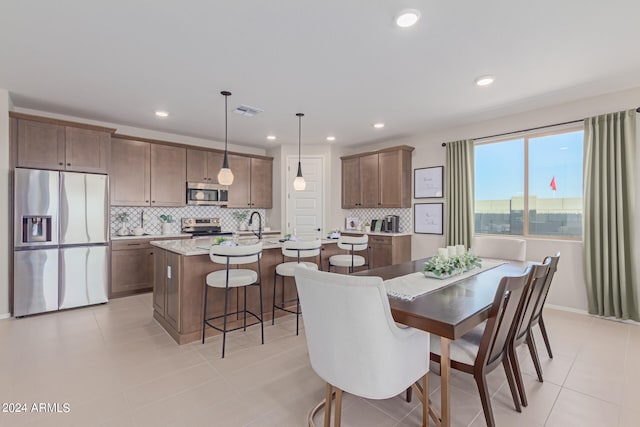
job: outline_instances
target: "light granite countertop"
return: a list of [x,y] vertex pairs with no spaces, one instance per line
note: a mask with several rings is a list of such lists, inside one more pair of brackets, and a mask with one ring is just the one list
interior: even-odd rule
[[181,237],[190,238],[192,234],[184,233],[175,233],[173,234],[150,234],[136,235],[120,236],[116,235],[110,237],[111,241],[126,240],[131,240],[135,239],[138,240],[142,239],[151,240],[161,238],[174,238]]
[[[158,247],[165,250],[186,256],[203,255],[208,255],[210,246],[215,243],[215,237],[200,238],[184,240],[170,240],[150,241],[151,245]],[[266,236],[263,240],[263,250],[270,249],[277,249],[282,247],[282,243],[275,237]],[[258,242],[256,238],[240,238],[240,244],[253,244]],[[335,244],[338,240],[327,239],[323,239],[321,244]]]
[[[173,233],[171,234],[154,234],[132,235],[122,236],[114,235],[109,238],[113,241],[121,240],[140,239],[144,239],[151,240],[161,238],[169,238],[186,237],[190,238],[192,235],[189,233]],[[279,235],[281,234],[280,230],[272,230],[268,231],[263,231],[263,235],[269,236],[272,235]],[[254,235],[252,231],[239,231],[238,234],[240,236],[252,236]],[[224,233],[234,233],[231,231],[225,230]]]
[[366,234],[370,236],[395,236],[393,237],[402,236],[409,236],[414,234],[410,232],[400,232],[396,233],[386,232],[376,232],[372,231],[367,233],[364,233],[364,231],[352,230],[342,230],[341,233],[350,234]]

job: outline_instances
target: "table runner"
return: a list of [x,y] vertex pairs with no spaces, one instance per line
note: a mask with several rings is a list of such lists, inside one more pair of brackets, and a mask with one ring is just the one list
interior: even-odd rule
[[446,279],[426,278],[423,272],[417,272],[384,281],[386,291],[389,296],[405,300],[412,300],[421,295],[441,288],[461,280],[478,274],[506,263],[504,260],[488,259],[483,259],[481,267],[476,268],[461,274]]

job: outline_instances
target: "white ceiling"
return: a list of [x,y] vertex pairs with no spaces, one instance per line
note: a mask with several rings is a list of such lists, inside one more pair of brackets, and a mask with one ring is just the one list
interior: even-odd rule
[[[115,0],[98,2],[82,0],[31,1],[3,0],[0,4],[0,87],[9,90],[15,106],[208,139],[224,140],[224,99],[218,92],[230,90],[229,107],[248,104],[265,110],[253,119],[229,113],[229,141],[263,148],[280,143],[297,143],[297,112],[304,112],[302,144],[324,143],[327,135],[336,135],[336,144],[348,145],[378,142],[456,124],[464,124],[605,93],[640,86],[640,49],[636,37],[640,0],[437,1],[433,0],[249,0],[223,1]],[[403,30],[393,25],[394,14],[406,7],[418,8],[423,16],[415,27]],[[496,81],[491,87],[477,88],[473,79],[484,74],[496,75]],[[157,108],[169,111],[168,119],[157,119],[153,113]],[[375,130],[371,125],[379,120],[387,124],[383,130]],[[270,143],[264,137],[274,133],[279,139]]]

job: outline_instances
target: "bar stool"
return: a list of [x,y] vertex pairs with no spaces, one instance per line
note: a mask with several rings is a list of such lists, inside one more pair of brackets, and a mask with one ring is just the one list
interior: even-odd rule
[[[272,325],[275,323],[275,308],[290,313],[296,314],[296,335],[299,335],[299,320],[300,310],[299,299],[296,292],[296,299],[284,300],[285,285],[285,277],[295,277],[295,268],[298,264],[302,264],[311,269],[318,270],[318,266],[316,263],[300,261],[304,258],[320,257],[319,262],[322,266],[321,247],[321,242],[318,238],[317,240],[297,241],[287,241],[283,243],[282,249],[283,261],[285,257],[294,258],[298,260],[294,262],[284,262],[276,266],[274,275],[273,290]],[[282,277],[282,300],[276,304],[276,284],[278,276]],[[296,301],[296,307],[295,311],[287,308],[287,304]]]
[[[361,236],[341,236],[337,243],[338,247],[341,249],[350,251],[350,254],[342,254],[334,255],[329,258],[329,263],[328,270],[331,271],[331,266],[348,268],[349,273],[353,273],[355,267],[365,266],[369,268],[370,252],[370,248],[368,245],[368,235],[365,234]],[[367,259],[354,253],[358,252],[367,250]]]
[[[212,245],[210,249],[210,258],[212,262],[226,265],[226,269],[212,272],[206,276],[204,299],[204,305],[202,341],[203,345],[205,341],[205,329],[207,325],[223,333],[222,358],[224,358],[226,342],[226,333],[243,328],[246,332],[247,324],[247,314],[256,318],[261,326],[262,344],[264,344],[263,309],[262,296],[262,291],[260,279],[261,275],[260,261],[262,252],[262,241],[256,244],[233,246]],[[207,318],[208,287],[225,289],[224,314]],[[243,309],[228,314],[228,308],[229,290],[241,287],[244,289],[244,302]],[[248,286],[258,286],[260,301],[260,316],[246,309],[247,295],[246,290]],[[227,316],[244,314],[243,326],[227,329]],[[231,268],[231,266],[253,263],[257,261],[258,271],[247,269]],[[223,317],[223,328],[216,326],[209,322]]]

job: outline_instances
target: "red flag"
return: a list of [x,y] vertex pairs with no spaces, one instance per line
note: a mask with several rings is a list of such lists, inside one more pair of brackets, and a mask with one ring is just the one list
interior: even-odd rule
[[557,190],[555,179],[555,178],[553,175],[551,182],[550,181],[550,186],[554,192]]

